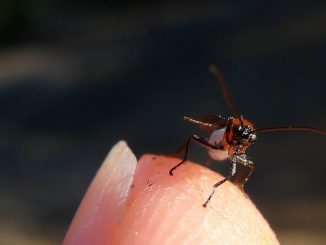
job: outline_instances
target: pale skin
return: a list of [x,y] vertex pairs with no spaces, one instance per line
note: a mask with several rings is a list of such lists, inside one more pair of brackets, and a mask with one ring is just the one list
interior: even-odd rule
[[138,162],[124,142],[119,142],[112,150],[95,177],[84,197],[69,228],[63,243],[64,245],[77,244],[158,244],[260,244],[279,244],[275,235],[267,222],[248,197],[236,186],[229,181],[218,187],[215,194],[205,209],[202,205],[216,182],[223,179],[221,175],[189,161],[176,170],[173,177],[168,174],[170,168],[181,160],[176,158],[156,155],[143,155]]

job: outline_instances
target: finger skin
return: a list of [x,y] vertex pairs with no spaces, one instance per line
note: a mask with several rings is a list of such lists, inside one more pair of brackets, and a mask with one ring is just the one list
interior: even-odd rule
[[[266,221],[247,196],[231,183],[227,182],[218,187],[211,201],[205,209],[202,205],[211,191],[214,184],[224,177],[199,165],[189,162],[181,166],[174,172],[174,177],[168,174],[170,169],[181,160],[176,158],[156,155],[145,155],[138,161],[137,166],[133,167],[136,162],[131,151],[125,151],[126,144],[121,144],[113,149],[94,179],[81,204],[65,237],[63,245],[78,244],[133,244],[137,245],[144,244],[233,244],[279,244],[273,232]],[[114,151],[116,157],[109,157]],[[121,188],[122,193],[118,194]]]
[[207,208],[203,208],[203,204],[211,191],[214,184],[224,177],[208,169],[196,164],[190,163],[183,165],[175,171],[174,177],[168,175],[169,169],[180,161],[180,159],[153,155],[145,155],[139,160],[134,181],[134,187],[130,194],[126,209],[118,227],[112,244],[260,244],[278,244],[275,235],[265,220],[247,196],[231,183],[227,182],[218,188]]

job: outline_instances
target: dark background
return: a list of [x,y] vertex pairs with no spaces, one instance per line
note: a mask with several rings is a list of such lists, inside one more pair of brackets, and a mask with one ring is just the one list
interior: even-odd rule
[[[225,75],[230,92],[242,113],[258,127],[289,125],[307,125],[325,129],[326,59],[326,1],[226,1],[109,1],[0,0],[0,218],[0,244],[59,244],[86,189],[99,166],[113,144],[121,139],[125,139],[138,157],[147,152],[156,153],[174,152],[193,133],[201,134],[193,126],[181,121],[184,115],[195,117],[210,114],[231,115],[216,80],[209,74],[207,67],[211,64],[217,64]],[[281,133],[259,134],[258,142],[247,151],[256,164],[256,168],[246,187],[247,192],[260,209],[284,244],[326,244],[326,176],[325,137],[311,133]],[[206,159],[205,150],[193,146],[191,160]]]

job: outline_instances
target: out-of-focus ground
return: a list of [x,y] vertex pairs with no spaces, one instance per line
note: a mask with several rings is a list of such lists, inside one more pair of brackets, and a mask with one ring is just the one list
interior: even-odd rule
[[[280,1],[173,1],[141,1],[121,3],[96,1],[91,4],[81,1],[34,1],[23,3],[19,1],[0,1],[0,114],[1,138],[0,149],[0,244],[56,244],[60,242],[87,187],[111,146],[120,139],[126,139],[138,157],[144,153],[171,153],[181,146],[190,134],[200,132],[181,120],[184,115],[196,117],[209,114],[230,115],[217,82],[208,72],[207,67],[213,63],[219,66],[226,78],[230,92],[243,114],[259,127],[288,125],[306,125],[325,128],[326,60],[326,3],[322,1],[297,1],[291,4]],[[247,192],[274,228],[282,244],[326,244],[326,191],[324,181],[326,177],[325,137],[314,134],[293,132],[258,135],[258,141],[247,153],[256,162],[256,168],[246,187]],[[191,159],[205,163],[207,157],[203,148],[192,146]],[[211,166],[223,172],[220,167],[224,163]]]

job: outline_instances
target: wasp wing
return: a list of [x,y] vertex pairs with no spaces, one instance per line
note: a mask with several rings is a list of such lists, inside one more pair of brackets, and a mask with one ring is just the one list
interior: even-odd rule
[[211,133],[216,130],[218,129],[225,128],[227,125],[228,121],[227,119],[222,117],[223,116],[215,115],[207,115],[209,116],[205,116],[198,120],[190,118],[191,117],[184,117],[184,121],[185,120],[196,125],[201,129],[206,132]]

